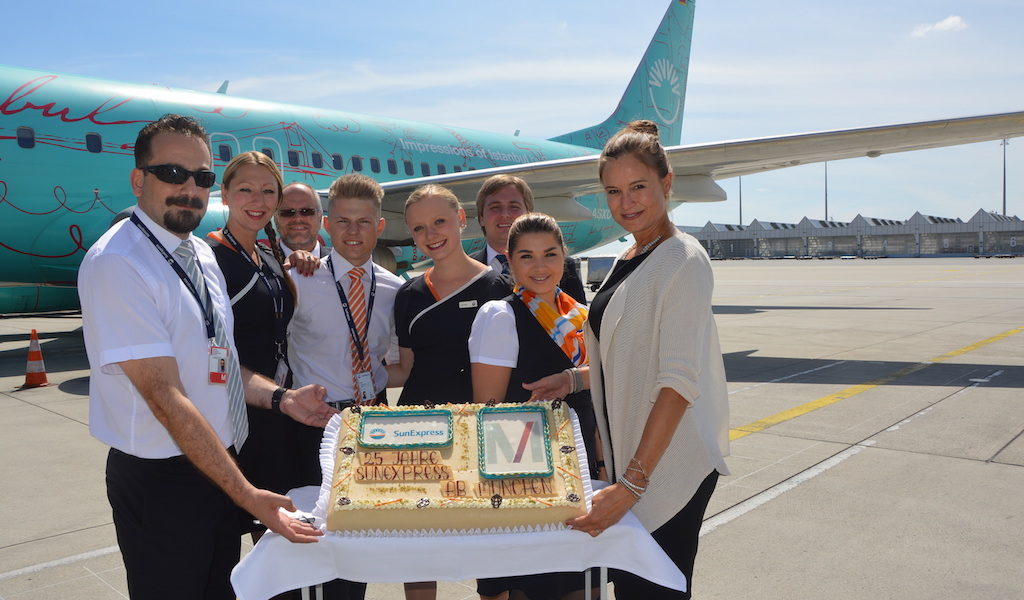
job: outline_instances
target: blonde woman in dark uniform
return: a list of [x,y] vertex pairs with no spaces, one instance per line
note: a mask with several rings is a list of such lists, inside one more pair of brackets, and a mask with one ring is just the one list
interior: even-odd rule
[[[401,363],[389,366],[389,387],[404,386],[398,404],[413,405],[472,402],[467,344],[471,326],[479,307],[489,300],[505,296],[508,292],[508,280],[488,267],[468,257],[462,247],[461,233],[466,223],[466,216],[456,196],[449,189],[436,185],[426,185],[415,190],[406,201],[405,220],[417,248],[434,262],[424,274],[405,283],[398,291],[395,302],[395,321]],[[405,583],[407,600],[430,600],[436,597],[436,582]]]

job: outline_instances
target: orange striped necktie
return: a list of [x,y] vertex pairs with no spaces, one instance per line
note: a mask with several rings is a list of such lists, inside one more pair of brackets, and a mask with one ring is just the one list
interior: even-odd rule
[[[356,267],[347,272],[350,282],[349,299],[351,314],[356,331],[362,339],[352,339],[350,344],[352,360],[353,396],[358,392],[358,385],[355,374],[362,372],[372,372],[368,339],[368,319],[366,299],[362,278],[366,272],[364,268]],[[360,359],[359,346],[363,348],[363,355]]]

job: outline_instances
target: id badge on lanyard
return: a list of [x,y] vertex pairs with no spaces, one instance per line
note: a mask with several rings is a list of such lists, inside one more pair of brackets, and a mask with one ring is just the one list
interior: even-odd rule
[[355,374],[356,389],[355,400],[360,405],[372,403],[376,400],[376,393],[372,377],[372,373],[368,372],[360,372]]
[[227,368],[227,362],[229,359],[229,349],[225,347],[215,346],[211,346],[209,357],[209,384],[226,384],[228,379]]
[[290,370],[289,366],[283,357],[278,359],[278,361],[274,379],[275,383],[280,387],[286,387],[285,383],[289,374]]

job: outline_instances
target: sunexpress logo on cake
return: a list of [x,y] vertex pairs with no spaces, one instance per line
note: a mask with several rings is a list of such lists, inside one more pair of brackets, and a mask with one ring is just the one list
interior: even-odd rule
[[361,420],[359,440],[360,445],[369,448],[391,449],[437,447],[449,446],[452,442],[452,413],[447,410],[404,411],[398,414],[386,411],[369,411],[364,409]]
[[543,406],[521,406],[517,407],[492,407],[481,409],[478,414],[479,466],[481,475],[486,478],[541,477],[550,476],[553,472],[549,446],[547,442],[549,434],[547,408]]

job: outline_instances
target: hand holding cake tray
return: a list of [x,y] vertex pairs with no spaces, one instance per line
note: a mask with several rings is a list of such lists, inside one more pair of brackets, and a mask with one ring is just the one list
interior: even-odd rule
[[[585,453],[574,414],[560,402],[549,403],[441,405],[437,407],[363,407],[336,415],[327,427],[321,451],[324,480],[313,515],[328,534],[318,543],[304,548],[268,534],[235,569],[231,578],[240,599],[267,598],[278,592],[339,577],[355,581],[392,582],[423,580],[453,580],[559,571],[580,571],[593,566],[607,566],[631,571],[667,587],[685,589],[685,578],[631,514],[596,538],[567,528],[561,523],[588,510],[591,491]],[[310,506],[312,487],[292,493],[297,506]]]

